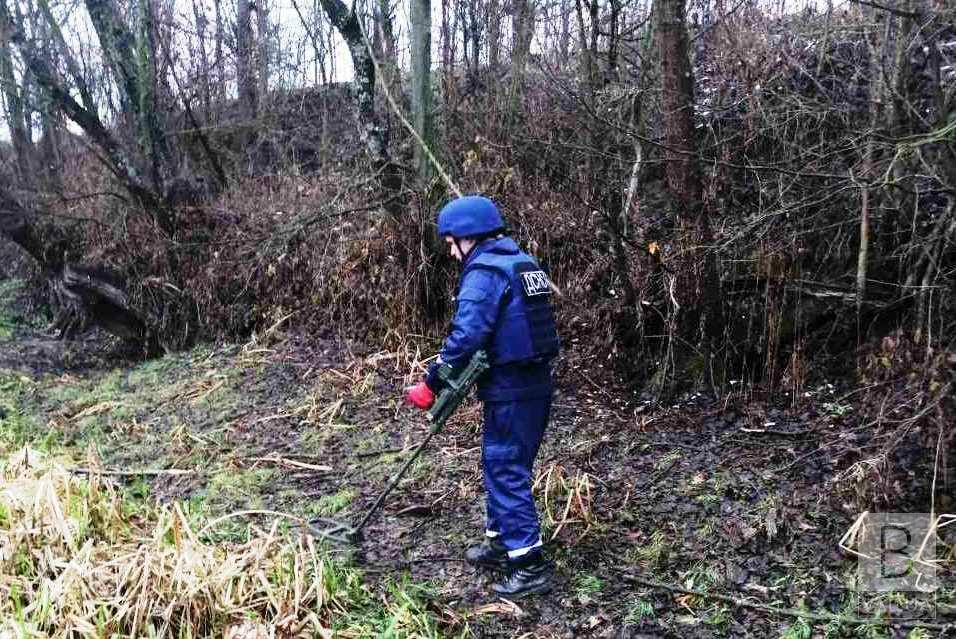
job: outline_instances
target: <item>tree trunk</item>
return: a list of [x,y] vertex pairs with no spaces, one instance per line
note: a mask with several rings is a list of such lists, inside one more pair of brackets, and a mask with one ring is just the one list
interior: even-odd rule
[[447,79],[451,77],[452,71],[453,58],[452,54],[453,38],[451,32],[451,26],[449,14],[449,9],[451,0],[441,0],[441,11],[442,15],[441,22],[441,40],[442,44],[441,55],[441,67],[443,76]]
[[212,103],[211,84],[212,72],[206,47],[206,30],[209,22],[204,9],[197,0],[193,0],[192,7],[195,24],[200,72],[200,85],[201,101],[203,106],[202,117],[206,120],[210,120]]
[[488,62],[489,66],[492,70],[496,69],[499,63],[500,51],[501,29],[501,12],[499,0],[489,0],[488,5]]
[[[580,71],[581,81],[586,93],[591,94],[596,88],[597,31],[597,0],[575,0],[575,11],[578,23],[580,55]],[[584,20],[584,14],[582,2],[586,3],[590,22],[590,36]]]
[[[469,50],[471,42],[469,33],[470,27],[470,23],[465,0],[459,0],[456,9],[456,27],[460,25],[460,29],[462,38],[462,60],[467,74],[470,57]],[[453,36],[457,39],[457,30]]]
[[161,126],[156,67],[157,52],[152,1],[148,0],[140,0],[139,5],[140,34],[137,41],[138,63],[136,78],[139,88],[138,128],[141,132],[141,144],[152,173],[152,181],[156,192],[162,193],[168,176],[168,171],[173,168],[173,163],[166,140],[166,133]]
[[472,55],[471,70],[471,74],[473,78],[477,78],[479,73],[480,53],[480,44],[482,28],[482,24],[480,12],[480,8],[478,0],[469,0],[468,6],[470,29],[470,34],[472,42],[471,51]]
[[215,15],[215,65],[217,78],[216,89],[216,102],[221,105],[225,99],[226,76],[225,73],[225,62],[223,52],[223,44],[225,36],[225,32],[221,8],[221,0],[213,0]]
[[257,117],[258,107],[258,98],[255,78],[252,65],[254,44],[252,35],[251,0],[238,0],[237,9],[236,42],[236,72],[239,102],[241,111],[244,118],[251,121]]
[[520,114],[522,105],[522,92],[525,70],[530,51],[531,40],[533,35],[534,9],[533,0],[515,0],[515,11],[513,19],[512,81],[510,96],[510,120],[514,121]]
[[[684,373],[693,368],[707,372],[713,371],[713,345],[723,328],[720,300],[719,279],[715,253],[707,248],[711,241],[708,219],[702,205],[702,182],[698,163],[693,110],[693,72],[690,62],[685,17],[685,0],[658,0],[658,41],[661,49],[662,99],[665,151],[665,170],[666,182],[677,212],[683,256],[673,258],[681,261],[677,274],[686,279],[678,290],[684,292],[680,304],[673,295],[674,330],[679,334],[670,338],[678,372]],[[698,352],[704,361],[693,366],[685,344],[699,344]]]
[[569,0],[561,0],[560,9],[561,13],[560,20],[561,25],[558,45],[559,63],[563,65],[567,64],[569,60],[571,24],[571,16],[572,8]]
[[47,252],[32,222],[32,217],[5,188],[0,185],[0,234],[18,246],[34,259],[44,270],[59,267],[57,251]]
[[[42,180],[44,189],[58,191],[61,187],[59,171],[62,164],[61,135],[61,119],[59,110],[43,89],[31,89],[30,74],[24,76],[23,95],[34,94],[33,106],[25,115],[25,120],[28,125],[34,120],[34,113],[39,117],[40,133],[36,145],[35,179]],[[61,68],[61,53],[48,21],[44,17],[41,11],[34,10],[28,3],[30,28],[41,53],[55,69]]]
[[608,34],[607,71],[607,81],[615,81],[617,78],[619,31],[618,25],[622,7],[621,0],[610,0],[610,10]]
[[397,49],[393,25],[393,13],[390,0],[378,0],[373,13],[374,28],[373,49],[379,62],[380,77],[378,81],[382,87],[392,95],[402,95],[401,75],[398,64]]
[[69,338],[92,321],[112,334],[141,345],[151,351],[155,345],[150,344],[149,334],[143,321],[132,308],[122,283],[106,269],[80,267],[63,261],[63,246],[43,240],[34,223],[37,215],[23,207],[6,189],[0,187],[0,235],[18,246],[34,259],[50,279],[60,305],[60,316],[57,321],[62,337]]
[[[410,9],[411,13],[411,79],[412,85],[411,94],[412,100],[413,122],[415,129],[429,148],[433,147],[431,108],[432,103],[430,73],[431,59],[430,37],[431,33],[431,0],[412,0]],[[416,165],[421,182],[426,183],[431,179],[432,173],[431,163],[421,147],[416,145]]]
[[133,35],[122,20],[117,6],[110,0],[85,0],[86,7],[101,45],[101,49],[113,76],[120,88],[120,98],[123,112],[129,114],[137,114],[141,105],[139,93],[140,89],[138,78],[136,59],[134,51],[135,43]]
[[271,75],[272,45],[271,32],[269,17],[269,0],[256,0],[255,8],[257,20],[258,50],[258,106],[268,102],[269,88],[269,83]]
[[378,177],[386,196],[385,210],[395,222],[399,220],[404,209],[398,194],[401,190],[401,176],[396,165],[391,160],[388,148],[388,132],[375,110],[375,67],[367,41],[356,14],[348,9],[342,0],[319,0],[330,21],[345,41],[348,47],[354,68],[353,93],[357,109],[357,117],[363,142],[374,172]]
[[666,176],[668,188],[679,206],[678,214],[682,223],[693,227],[703,215],[700,207],[701,181],[696,152],[695,130],[693,116],[693,74],[688,55],[688,41],[685,22],[685,0],[658,0],[660,14],[658,24],[662,72]]
[[120,98],[123,112],[131,118],[141,153],[149,167],[153,190],[158,193],[162,192],[170,161],[165,135],[160,126],[156,99],[151,6],[148,0],[139,0],[137,7],[140,37],[136,38],[123,20],[118,6],[111,0],[85,0],[86,6],[100,42],[103,53],[120,90]]
[[15,155],[18,178],[23,185],[33,184],[33,146],[24,112],[23,101],[15,75],[11,48],[9,39],[0,31],[0,87],[2,85],[5,114]]

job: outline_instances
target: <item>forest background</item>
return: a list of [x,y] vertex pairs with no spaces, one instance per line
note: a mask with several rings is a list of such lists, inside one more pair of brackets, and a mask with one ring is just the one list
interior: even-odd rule
[[938,476],[937,496],[951,495],[956,250],[956,31],[953,7],[943,0],[858,0],[807,5],[671,0],[416,0],[344,4],[341,0],[230,2],[1,0],[0,5],[0,86],[9,141],[0,146],[1,275],[29,282],[29,302],[67,340],[95,326],[116,336],[132,357],[149,357],[208,341],[244,340],[278,325],[317,336],[340,336],[424,357],[435,351],[450,314],[456,270],[435,234],[435,211],[457,192],[484,194],[498,202],[517,240],[546,264],[562,294],[555,300],[565,350],[557,369],[562,385],[616,389],[652,401],[698,392],[724,398],[743,393],[795,406],[814,389],[832,381],[855,389],[867,435],[853,459],[870,459],[871,499],[893,499],[895,456],[916,447]]

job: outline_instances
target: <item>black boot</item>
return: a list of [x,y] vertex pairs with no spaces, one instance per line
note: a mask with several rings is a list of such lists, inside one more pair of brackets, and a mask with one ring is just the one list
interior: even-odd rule
[[509,599],[518,598],[530,595],[547,593],[551,590],[554,568],[552,563],[544,559],[540,552],[536,552],[509,563],[510,569],[506,577],[492,587],[499,596]]
[[473,546],[467,549],[466,554],[466,559],[470,564],[496,568],[506,568],[508,564],[507,550],[499,538],[495,537],[490,538],[486,537],[480,545]]

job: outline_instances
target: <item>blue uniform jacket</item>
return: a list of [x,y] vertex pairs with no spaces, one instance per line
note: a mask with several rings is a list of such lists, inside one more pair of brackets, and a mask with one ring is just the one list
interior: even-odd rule
[[[492,250],[518,252],[518,245],[510,238],[505,237],[483,241],[473,249],[463,265],[464,275],[459,287],[456,311],[452,321],[452,327],[440,352],[441,360],[457,368],[465,366],[474,352],[480,349],[488,350],[499,327],[499,315],[505,296],[510,293],[511,281],[502,273],[488,269],[468,269],[469,265],[483,252]],[[492,358],[490,370],[478,382],[478,397],[485,401],[509,401],[550,397],[552,390],[551,369],[549,361],[515,362],[498,365]],[[430,387],[434,378],[434,368],[428,379]]]

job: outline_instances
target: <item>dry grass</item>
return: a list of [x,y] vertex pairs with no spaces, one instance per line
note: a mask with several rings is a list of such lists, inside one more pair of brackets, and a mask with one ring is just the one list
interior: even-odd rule
[[[252,528],[246,544],[212,544],[202,541],[202,529],[176,505],[129,509],[120,494],[97,472],[96,458],[89,459],[90,480],[82,480],[54,460],[26,447],[5,460],[0,477],[0,637],[331,637],[335,627],[337,636],[374,636],[373,627],[390,620],[395,602],[375,602],[355,571],[335,562],[307,536],[294,537],[280,532],[278,519],[268,531]],[[410,616],[405,606],[397,623],[407,631],[396,636],[434,636],[434,622],[421,606]]]
[[560,464],[550,464],[539,473],[532,488],[543,497],[543,512],[546,524],[554,527],[550,540],[554,540],[566,527],[583,528],[572,543],[580,542],[586,535],[596,520],[592,502],[592,487],[596,479],[587,473],[579,471],[569,472]]

